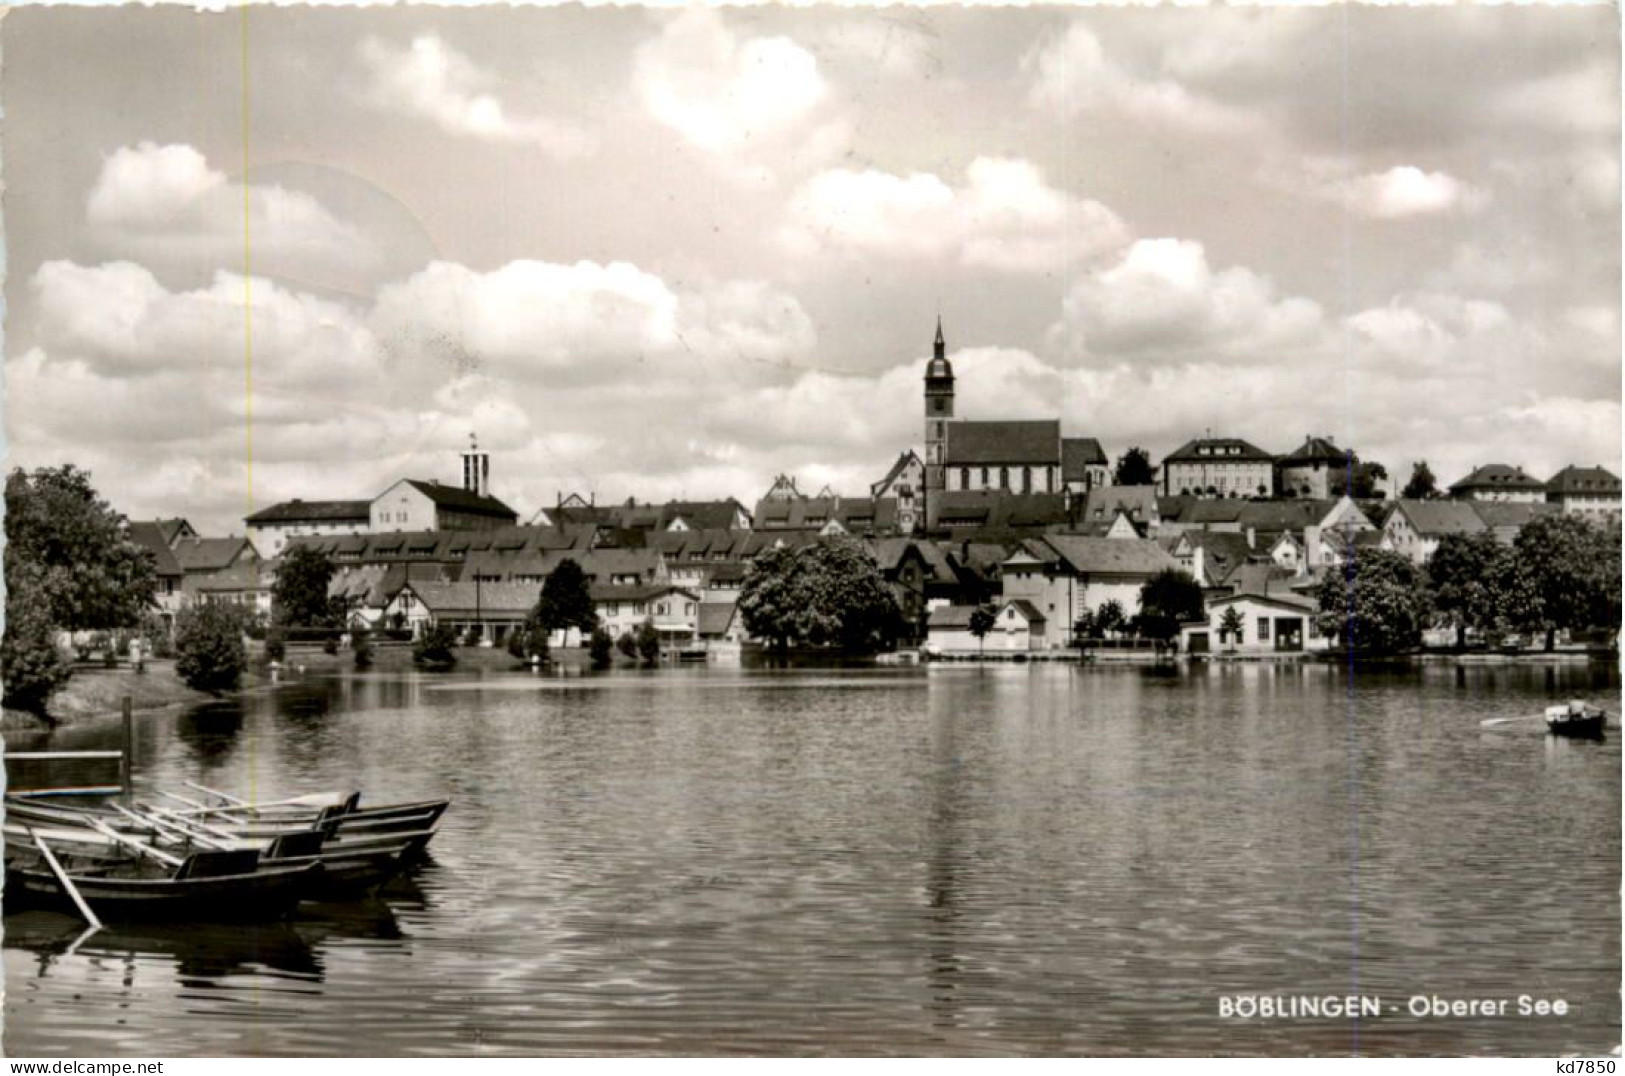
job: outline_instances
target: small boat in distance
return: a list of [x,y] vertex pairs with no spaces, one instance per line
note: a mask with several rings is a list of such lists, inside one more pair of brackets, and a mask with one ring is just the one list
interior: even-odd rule
[[1544,714],[1549,731],[1556,735],[1597,737],[1601,735],[1605,726],[1607,714],[1601,708],[1589,705],[1581,700],[1572,700],[1568,703],[1547,707]]

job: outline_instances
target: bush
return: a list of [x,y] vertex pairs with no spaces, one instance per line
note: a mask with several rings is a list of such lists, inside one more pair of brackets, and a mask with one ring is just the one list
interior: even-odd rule
[[422,663],[450,664],[456,660],[453,650],[458,641],[457,632],[449,625],[438,624],[426,627],[414,646],[414,661]]
[[323,644],[323,652],[328,655],[332,656],[337,654],[339,646],[339,641],[337,636],[327,638]]
[[363,629],[354,629],[351,634],[355,667],[360,668],[370,667],[373,662],[374,654],[369,632]]
[[195,689],[217,694],[237,685],[246,662],[240,614],[234,608],[218,603],[205,603],[186,607],[177,615],[175,637],[176,671],[183,681]]
[[168,658],[173,656],[170,627],[158,613],[148,613],[143,619],[140,630],[148,655],[154,658]]
[[629,631],[620,635],[616,641],[616,648],[626,657],[635,659],[638,655],[637,641],[635,633]]
[[463,640],[463,645],[470,647],[478,647],[482,640],[482,630],[479,625],[471,624],[466,629]]
[[589,652],[593,667],[603,668],[611,665],[613,650],[613,641],[606,631],[601,627],[595,627],[590,635]]
[[12,582],[6,597],[6,619],[4,639],[0,644],[0,678],[4,684],[4,705],[44,716],[50,694],[68,678],[70,670],[56,646],[47,608],[42,601],[32,600],[28,589],[16,582]]
[[286,653],[285,634],[282,628],[273,628],[267,631],[265,639],[265,650],[266,656],[269,661],[281,662],[285,660]]
[[660,638],[651,618],[645,620],[638,630],[637,645],[639,653],[645,662],[652,663],[658,660],[660,653]]
[[526,632],[522,626],[516,626],[507,634],[506,647],[509,654],[517,660],[523,662],[529,659]]

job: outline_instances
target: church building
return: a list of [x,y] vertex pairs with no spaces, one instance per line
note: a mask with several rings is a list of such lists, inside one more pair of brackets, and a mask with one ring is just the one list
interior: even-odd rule
[[939,317],[933,349],[924,377],[925,431],[925,512],[927,527],[937,529],[943,492],[992,491],[1013,494],[1081,494],[1106,481],[1103,451],[1095,439],[1063,437],[1059,419],[992,421],[974,421],[955,417],[955,379]]

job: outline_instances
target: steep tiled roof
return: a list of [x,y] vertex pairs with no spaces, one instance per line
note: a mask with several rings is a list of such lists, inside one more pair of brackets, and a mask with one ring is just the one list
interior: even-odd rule
[[1346,454],[1328,439],[1323,437],[1309,436],[1302,445],[1278,461],[1284,466],[1316,463],[1343,464],[1347,458]]
[[171,549],[160,522],[133,522],[128,525],[127,533],[129,540],[151,553],[155,562],[157,573],[160,578],[180,577],[183,573],[183,569]]
[[918,455],[911,449],[902,453],[882,479],[871,486],[871,495],[878,496],[888,491],[889,487],[912,464],[920,463]]
[[972,605],[950,605],[936,607],[930,612],[927,623],[928,629],[968,629],[971,617],[979,607]]
[[737,609],[736,604],[729,602],[700,602],[696,629],[701,636],[716,636],[724,634],[733,622]]
[[1223,461],[1243,461],[1272,462],[1274,457],[1251,443],[1238,438],[1203,438],[1190,441],[1166,456],[1163,461],[1165,465],[1169,463]]
[[1029,601],[1025,599],[1011,599],[1004,604],[1008,607],[1013,607],[1031,624],[1036,623],[1041,624],[1046,622],[1045,616]]
[[444,485],[435,482],[407,479],[406,483],[427,497],[439,507],[465,513],[517,520],[517,514],[505,504],[496,498],[454,486]]
[[1019,494],[996,491],[977,490],[973,491],[947,491],[936,494],[938,520],[942,525],[951,527],[1022,528],[1040,528],[1067,524],[1070,520],[1066,496],[1062,494]]
[[1098,487],[1090,491],[1085,502],[1084,520],[1089,523],[1110,523],[1120,510],[1128,514],[1132,521],[1143,522],[1158,519],[1158,503],[1155,486],[1113,486]]
[[370,501],[358,500],[307,501],[296,499],[269,506],[246,517],[245,522],[250,525],[310,523],[335,524],[353,523],[364,528],[370,523]]
[[1503,464],[1491,464],[1478,467],[1470,474],[1449,487],[1452,494],[1464,493],[1479,490],[1543,491],[1545,484],[1522,471],[1521,467],[1516,468]]
[[1558,472],[1547,484],[1547,493],[1565,495],[1619,496],[1621,492],[1621,479],[1602,467],[1591,467],[1587,468],[1571,465]]
[[698,602],[698,595],[692,590],[671,584],[649,584],[627,585],[593,584],[590,589],[592,600],[596,603],[616,601],[649,601],[671,593],[679,593]]
[[253,559],[252,547],[245,537],[228,537],[224,538],[183,538],[176,545],[173,551],[180,568],[186,572],[204,572],[221,570],[233,564],[247,546],[249,558]]
[[530,584],[412,581],[408,585],[431,613],[438,616],[467,615],[523,617],[534,607],[539,593],[538,585]]
[[1049,534],[1043,539],[1075,572],[1093,574],[1124,574],[1149,576],[1166,569],[1179,569],[1179,563],[1152,540],[1114,539],[1066,534]]
[[1064,481],[1082,481],[1086,476],[1088,466],[1106,466],[1109,461],[1099,441],[1094,438],[1064,438],[1062,442],[1062,473]]
[[1419,534],[1428,537],[1440,537],[1452,533],[1470,534],[1479,532],[1487,528],[1471,502],[1436,500],[1400,500],[1396,508],[1397,512],[1402,513]]
[[1061,444],[1059,420],[1031,421],[955,421],[947,423],[946,465],[1019,464],[1052,465],[1061,463]]

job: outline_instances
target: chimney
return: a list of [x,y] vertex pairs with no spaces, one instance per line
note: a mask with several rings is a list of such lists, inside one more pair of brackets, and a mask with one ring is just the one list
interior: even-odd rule
[[1304,528],[1304,538],[1306,553],[1304,562],[1305,568],[1311,571],[1320,565],[1321,539],[1321,529],[1319,525],[1310,524]]

